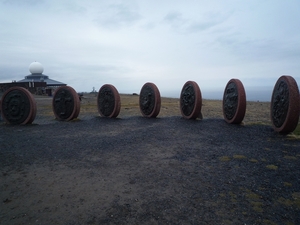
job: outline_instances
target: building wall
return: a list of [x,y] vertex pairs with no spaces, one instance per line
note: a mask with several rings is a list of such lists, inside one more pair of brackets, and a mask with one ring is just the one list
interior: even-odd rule
[[47,87],[46,82],[26,82],[22,83],[18,82],[13,82],[11,83],[0,83],[0,93],[3,93],[8,89],[12,87],[21,87],[25,88],[31,92],[33,94],[38,94],[39,90],[43,88],[45,89]]

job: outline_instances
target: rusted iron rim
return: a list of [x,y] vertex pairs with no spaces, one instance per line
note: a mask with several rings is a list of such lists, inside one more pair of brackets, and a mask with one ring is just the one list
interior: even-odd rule
[[201,91],[198,85],[195,81],[187,81],[184,85],[181,92],[180,99],[180,108],[181,114],[184,118],[189,119],[194,119],[198,118],[201,113],[202,105],[202,96]]
[[293,77],[286,75],[282,75],[277,81],[274,87],[272,94],[270,113],[271,120],[272,122],[273,128],[276,132],[285,133],[293,132],[296,128],[298,124],[300,111],[300,100],[299,91],[297,83]]
[[[244,87],[242,83],[239,79],[231,79],[227,84],[224,91],[223,98],[223,115],[226,122],[232,124],[238,124],[242,122],[245,116],[246,108],[246,95]],[[234,90],[231,90],[235,93],[230,93],[230,90],[228,89],[231,85]],[[233,115],[229,116],[231,112],[232,114]],[[231,108],[233,110],[230,112]]]
[[99,114],[104,117],[114,118],[118,116],[121,108],[121,102],[119,93],[115,87],[113,85],[109,84],[104,84],[99,90],[97,98],[97,106]]
[[[69,121],[74,119],[77,118],[80,112],[80,101],[78,95],[74,89],[72,87],[68,86],[63,86],[56,89],[53,97],[52,104],[53,112],[56,118],[61,121]],[[59,100],[59,95],[63,94],[61,93],[64,92],[68,97],[68,101],[69,103],[70,101],[72,106],[68,105],[66,100],[63,102]],[[69,107],[71,112],[66,117],[61,114],[65,112],[60,112],[63,111],[60,106],[68,108]]]
[[159,114],[161,106],[161,98],[159,90],[155,84],[150,82],[146,82],[141,89],[139,98],[139,102],[140,110],[141,114],[145,117],[154,118]]
[[[11,87],[3,94],[0,108],[2,109],[1,112],[2,116],[6,123],[11,124],[22,124],[20,125],[30,124],[35,120],[36,114],[37,109],[36,102],[34,98],[30,92],[26,89],[22,87]],[[13,121],[14,119],[9,117],[12,117],[11,113],[7,112],[8,108],[4,106],[6,103],[7,98],[13,91],[20,92],[23,98],[24,97],[25,97],[24,101],[28,101],[28,105],[24,104],[23,108],[26,108],[26,111],[28,111],[28,115],[23,119],[20,120],[22,121]],[[20,112],[22,109],[18,108]]]

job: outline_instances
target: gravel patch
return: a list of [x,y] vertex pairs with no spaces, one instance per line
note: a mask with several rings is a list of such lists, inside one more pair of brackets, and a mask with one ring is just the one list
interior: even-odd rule
[[220,119],[208,119],[192,121],[175,116],[152,119],[136,116],[119,119],[108,119],[90,115],[71,122],[61,122],[53,119],[49,122],[23,126],[11,126],[0,123],[0,224],[220,224],[300,224],[300,140],[277,134],[269,125],[231,125]]

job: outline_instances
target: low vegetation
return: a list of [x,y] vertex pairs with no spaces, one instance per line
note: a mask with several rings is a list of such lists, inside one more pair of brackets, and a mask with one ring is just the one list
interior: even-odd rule
[[[270,102],[247,102],[246,113],[242,124],[246,126],[257,125],[267,125],[271,126],[270,113]],[[120,94],[121,102],[121,110],[119,116],[119,118],[131,116],[141,116],[139,105],[139,96],[135,94]],[[202,111],[203,119],[222,119],[223,117],[222,100],[212,100],[202,99]],[[161,109],[158,117],[181,116],[180,107],[180,103],[178,98],[171,98],[161,97]],[[81,98],[81,107],[79,116],[85,114],[91,114],[98,115],[97,102],[97,95],[94,93],[89,94],[85,93]],[[47,96],[35,96],[38,105],[38,109],[37,113],[40,114],[48,115],[52,114],[52,98]],[[289,134],[289,138],[300,138],[300,120],[298,125],[293,133]]]

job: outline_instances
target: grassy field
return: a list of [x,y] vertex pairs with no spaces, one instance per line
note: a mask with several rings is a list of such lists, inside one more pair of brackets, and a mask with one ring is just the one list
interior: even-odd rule
[[[243,125],[250,125],[261,124],[268,125],[272,126],[270,116],[270,102],[258,102],[247,101],[246,112],[243,122]],[[139,105],[139,95],[124,94],[120,94],[121,102],[121,111],[117,118],[122,118],[132,116],[141,116]],[[213,100],[203,99],[202,104],[202,110],[203,119],[209,119],[214,118],[221,119],[223,118],[222,105],[222,100]],[[161,108],[158,117],[181,116],[179,105],[179,98],[173,98],[161,97]],[[93,115],[98,116],[99,114],[97,108],[97,93],[92,94],[84,94],[82,98],[79,119],[85,115]],[[37,102],[37,116],[41,115],[48,116],[53,118],[52,103],[52,97],[44,96],[39,96],[35,95],[34,97]],[[293,134],[293,135],[300,136],[300,121],[297,127]]]
[[[270,119],[270,102],[247,102],[247,108],[244,123],[256,123],[271,124]],[[139,107],[139,96],[126,94],[121,94],[121,110],[119,116],[120,118],[128,116],[139,116],[141,115]],[[211,118],[223,118],[222,105],[222,100],[211,100],[203,99],[202,104],[202,113],[204,119]],[[158,117],[181,116],[179,105],[179,98],[171,98],[161,97],[161,109]],[[97,112],[97,108],[96,95],[92,94],[88,94],[83,96],[81,103],[81,113],[88,113]]]
[[[245,117],[243,121],[243,125],[263,124],[272,126],[270,115],[270,102],[256,102],[248,101],[247,104]],[[120,118],[130,116],[141,116],[139,105],[139,96],[126,94],[121,94],[121,109],[120,113],[118,117]],[[202,99],[202,110],[203,119],[216,118],[223,118],[222,104],[222,100],[212,100]],[[158,117],[181,116],[179,105],[179,98],[173,98],[161,97],[161,109]],[[96,100],[97,96],[94,94],[87,94],[82,98],[81,107],[81,113],[90,113],[94,112],[97,113],[97,104]],[[299,136],[300,134],[300,119],[298,125],[296,129],[292,134]]]

